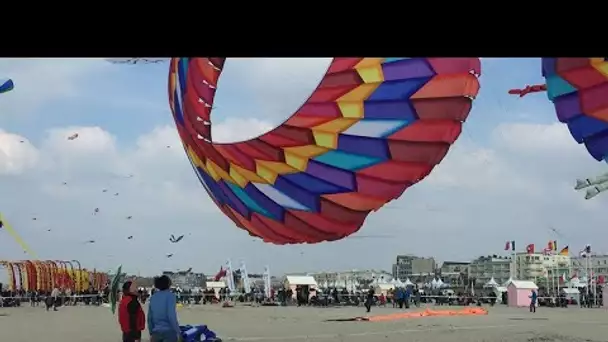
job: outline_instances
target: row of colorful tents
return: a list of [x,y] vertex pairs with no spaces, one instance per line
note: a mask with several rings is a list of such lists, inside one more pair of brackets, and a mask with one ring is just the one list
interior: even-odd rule
[[108,274],[94,270],[90,271],[85,268],[82,268],[80,262],[76,260],[69,261],[53,260],[30,260],[10,261],[0,260],[0,267],[4,267],[8,274],[8,281],[7,288],[12,291],[20,290],[29,291],[50,291],[54,288],[69,289],[75,292],[84,291],[88,289],[100,290],[108,283]]

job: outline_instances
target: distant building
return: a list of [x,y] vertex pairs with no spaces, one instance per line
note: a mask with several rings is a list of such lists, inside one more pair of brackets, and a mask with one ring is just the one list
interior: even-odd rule
[[449,284],[454,287],[467,286],[469,282],[468,278],[470,262],[450,261],[445,261],[439,270],[438,274],[444,283]]
[[206,276],[202,273],[196,273],[189,271],[180,271],[176,272],[170,271],[165,271],[161,274],[168,276],[171,280],[173,286],[182,288],[183,289],[191,289],[197,287],[205,288]]
[[441,273],[468,273],[468,269],[471,262],[451,261],[444,261],[440,269]]
[[469,272],[468,275],[471,282],[475,287],[481,287],[488,282],[493,277],[498,284],[501,284],[505,282],[510,278],[511,274],[512,260],[508,257],[502,257],[494,255],[495,256],[483,256],[471,262],[468,268]]
[[572,266],[572,272],[567,274],[570,278],[574,275],[578,275],[580,277],[586,275],[586,268],[588,268],[593,272],[593,276],[599,278],[599,283],[608,281],[608,255],[592,255],[588,260],[588,262],[586,258],[579,257],[575,257],[571,258]]
[[420,257],[409,255],[398,255],[396,258],[396,262],[392,268],[392,276],[403,281],[407,278],[415,274],[417,275],[422,274],[430,274],[434,275],[436,272],[436,263],[434,258],[430,257],[431,258]]
[[571,264],[571,260],[570,256],[558,255],[546,255],[539,253],[527,254],[529,253],[517,253],[516,258],[516,280],[528,280],[533,281],[540,286],[553,286],[560,283],[560,276],[567,275],[570,273]]

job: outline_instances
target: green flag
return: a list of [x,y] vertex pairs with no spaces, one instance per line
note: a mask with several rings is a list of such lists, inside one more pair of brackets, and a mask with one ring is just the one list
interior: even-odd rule
[[115,275],[114,276],[111,283],[110,293],[109,294],[110,298],[109,298],[111,306],[111,310],[113,314],[115,314],[118,298],[119,286],[122,270],[122,265],[119,265]]

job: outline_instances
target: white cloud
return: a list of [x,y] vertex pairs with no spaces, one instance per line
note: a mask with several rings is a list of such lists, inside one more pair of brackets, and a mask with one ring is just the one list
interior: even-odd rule
[[[331,58],[276,58],[244,59],[228,59],[218,87],[222,87],[222,81],[228,80],[237,86],[240,92],[251,94],[254,109],[246,108],[250,113],[261,116],[266,120],[270,120],[274,123],[284,120],[302,105],[316,87],[328,68]],[[218,92],[218,98],[222,93]]]
[[[80,259],[84,264],[105,268],[113,267],[120,262],[130,271],[155,272],[192,266],[198,270],[213,271],[229,257],[237,264],[239,259],[245,259],[253,273],[269,263],[276,272],[313,269],[321,265],[330,269],[375,267],[389,268],[396,253],[432,254],[442,259],[463,259],[478,254],[495,253],[505,239],[540,243],[553,237],[547,227],[552,224],[562,230],[572,246],[586,243],[587,236],[605,237],[603,218],[608,198],[600,196],[592,201],[583,201],[583,195],[571,189],[576,177],[593,175],[605,166],[592,160],[561,124],[536,124],[506,123],[495,125],[488,142],[460,140],[429,178],[407,191],[402,198],[370,217],[361,231],[362,235],[392,235],[389,239],[355,239],[311,246],[271,246],[251,238],[221,214],[204,191],[188,162],[171,119],[167,117],[148,132],[135,134],[100,124],[75,123],[73,127],[56,127],[52,123],[24,138],[7,130],[0,133],[0,209],[42,257]],[[254,137],[272,128],[278,117],[294,110],[312,90],[327,66],[327,61],[274,60],[228,64],[238,75],[241,85],[267,110],[239,119],[226,112],[212,126],[214,142],[232,142]],[[0,247],[10,258],[23,258],[10,239],[0,239]],[[63,88],[77,90],[82,78],[66,67],[68,76],[58,78],[69,83]],[[49,104],[58,96],[69,96],[69,92],[48,94],[38,87],[40,101],[37,106]],[[181,244],[168,244],[168,234],[188,234]],[[31,107],[28,112],[51,118],[62,114],[47,110],[37,112]],[[135,102],[147,103],[148,98],[134,97],[125,111],[136,111]],[[361,252],[371,250],[378,254],[373,259]],[[66,137],[79,132],[79,138],[71,142]],[[87,239],[96,239],[96,245],[82,244]],[[171,260],[163,256],[168,252],[176,253]],[[165,73],[158,75],[160,83],[165,81]],[[135,235],[134,240],[126,241],[126,235]],[[100,208],[99,215],[93,215],[93,208]],[[0,113],[5,104],[0,100]],[[149,106],[140,110],[147,114]]]
[[546,124],[513,123],[511,124],[502,124],[494,132],[494,138],[498,143],[511,150],[521,153],[542,154],[549,153],[553,154],[558,153],[575,153],[580,152],[581,148],[577,145],[567,129],[566,125],[560,123]]
[[18,174],[31,167],[36,164],[39,156],[37,150],[30,143],[27,139],[18,135],[5,132],[0,129],[0,174]]
[[214,142],[225,143],[249,140],[269,131],[275,127],[275,125],[269,122],[253,118],[239,119],[229,118],[224,121],[212,126],[212,136]]
[[100,59],[46,59],[0,59],[0,78],[12,78],[15,84],[15,89],[11,92],[2,96],[0,103],[0,116],[22,116],[32,113],[42,105],[56,100],[60,98],[68,98],[77,96],[80,92],[79,85],[88,81],[90,76],[102,72],[112,65]]

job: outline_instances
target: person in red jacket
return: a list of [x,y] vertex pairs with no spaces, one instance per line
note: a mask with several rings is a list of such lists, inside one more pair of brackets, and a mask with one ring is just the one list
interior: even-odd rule
[[118,309],[118,319],[123,335],[123,342],[137,342],[141,341],[141,333],[145,328],[145,314],[138,300],[137,293],[137,287],[134,281],[127,281],[123,284],[122,291],[123,294]]

